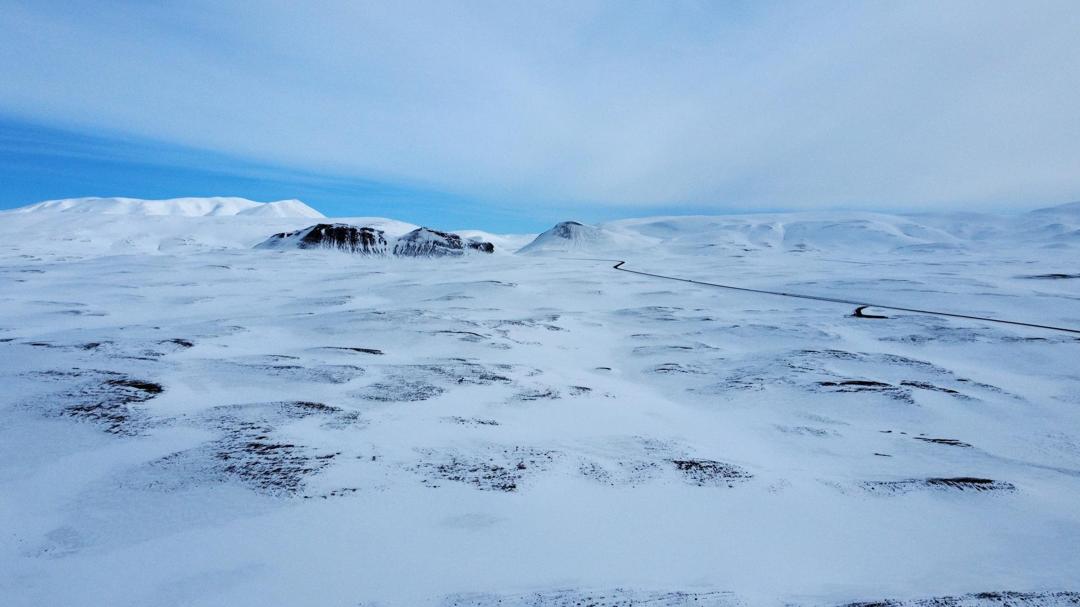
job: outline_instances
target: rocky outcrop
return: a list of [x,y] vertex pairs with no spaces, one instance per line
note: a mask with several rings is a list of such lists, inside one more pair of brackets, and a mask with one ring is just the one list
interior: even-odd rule
[[453,234],[421,227],[399,238],[394,247],[394,255],[415,257],[428,256],[455,256],[464,254],[465,246],[460,236]]
[[369,227],[359,227],[346,224],[318,224],[298,231],[274,234],[255,248],[282,249],[311,249],[316,248],[335,249],[354,253],[372,255],[385,255],[391,249],[383,231]]
[[396,256],[425,257],[460,256],[469,251],[476,251],[486,253],[492,253],[495,247],[492,243],[473,240],[466,240],[456,234],[421,227],[399,238],[394,247],[393,251]]
[[465,244],[468,249],[484,253],[493,253],[495,249],[493,243],[484,241],[470,239],[465,241]]
[[571,239],[575,238],[577,234],[588,228],[584,224],[574,221],[565,221],[557,224],[549,231],[552,236],[567,239]]
[[396,239],[387,239],[383,231],[372,227],[362,227],[345,224],[318,224],[301,230],[275,234],[255,247],[266,249],[332,249],[367,255],[390,255],[409,257],[432,257],[461,256],[468,252],[493,253],[495,248],[492,243],[475,239],[466,239],[456,234],[424,228],[418,228]]

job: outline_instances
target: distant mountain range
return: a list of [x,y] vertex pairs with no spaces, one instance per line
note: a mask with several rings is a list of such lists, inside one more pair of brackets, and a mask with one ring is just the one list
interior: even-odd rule
[[[180,248],[328,248],[352,252],[412,256],[458,255],[471,251],[537,255],[705,255],[759,251],[794,253],[822,251],[906,252],[961,251],[988,246],[1032,246],[1074,250],[1080,248],[1080,203],[1072,203],[1014,215],[958,212],[898,214],[852,211],[836,211],[700,216],[671,216],[616,220],[596,225],[567,220],[538,235],[497,235],[475,230],[449,232],[385,218],[336,218],[332,221],[310,222],[325,216],[297,199],[263,203],[232,197],[144,200],[128,198],[82,198],[48,201],[0,213],[0,228],[45,227],[54,237],[81,241],[83,254],[170,251]],[[119,222],[109,218],[123,214],[131,220]]]
[[129,198],[105,198],[91,197],[47,201],[15,209],[8,212],[19,213],[56,212],[61,213],[96,213],[113,215],[164,216],[199,217],[210,216],[238,216],[320,218],[325,216],[299,200],[294,199],[263,203],[236,197],[180,198],[160,200],[148,200]]
[[384,230],[369,226],[359,226],[342,223],[327,224],[321,223],[301,230],[275,234],[255,247],[262,249],[328,249],[366,255],[392,255],[406,257],[433,257],[460,256],[470,252],[492,253],[496,249],[492,243],[473,238],[462,238],[461,235],[420,227],[396,238],[387,236]]

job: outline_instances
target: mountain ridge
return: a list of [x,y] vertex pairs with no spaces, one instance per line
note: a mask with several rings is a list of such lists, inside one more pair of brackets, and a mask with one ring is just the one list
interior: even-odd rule
[[259,202],[239,197],[186,197],[166,199],[145,199],[122,197],[85,197],[50,200],[3,211],[12,214],[63,213],[143,216],[215,217],[226,216],[297,217],[322,218],[323,214],[297,199],[292,199],[269,202]]

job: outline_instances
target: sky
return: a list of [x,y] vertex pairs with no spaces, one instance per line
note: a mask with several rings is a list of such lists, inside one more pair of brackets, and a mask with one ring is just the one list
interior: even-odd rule
[[432,225],[532,231],[562,219],[596,220],[640,215],[820,209],[1015,211],[1080,200],[1080,3],[1070,1],[930,1],[530,2],[188,1],[183,2],[0,0],[0,208],[54,198],[89,195],[148,197],[235,195],[261,200],[300,198],[329,215],[384,215]]

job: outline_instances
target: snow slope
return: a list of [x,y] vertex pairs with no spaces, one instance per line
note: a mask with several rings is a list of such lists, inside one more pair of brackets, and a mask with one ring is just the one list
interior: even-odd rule
[[900,216],[865,212],[842,212],[656,217],[621,220],[590,226],[574,222],[564,222],[541,234],[518,251],[524,255],[561,255],[569,253],[624,254],[649,250],[677,252],[681,254],[700,254],[705,250],[769,249],[791,251],[871,252],[959,250],[991,244],[997,246],[1031,246],[1080,248],[1080,211],[1075,203],[1012,216],[962,213]]
[[[533,241],[516,252],[522,254],[564,254],[576,252],[596,252],[618,248],[619,241],[616,235],[609,230],[587,225],[574,221],[563,221],[537,236]],[[632,245],[628,241],[627,246]]]
[[[91,198],[49,201],[0,213],[0,238],[16,238],[22,251],[38,250],[43,254],[63,253],[69,256],[105,255],[138,253],[147,254],[205,251],[252,247],[273,234],[298,230],[313,225],[312,219],[322,218],[321,214],[297,200],[261,203],[239,198],[218,197],[214,198],[190,198],[155,201],[120,198]],[[388,236],[397,237],[417,228],[412,224],[391,219],[371,217],[356,217],[337,220],[346,223],[370,226],[384,231]],[[33,234],[28,239],[18,234]]]
[[280,218],[289,217],[322,218],[326,216],[297,199],[279,201],[259,204],[258,206],[247,208],[236,213],[237,215],[267,217],[276,217]]
[[264,203],[233,197],[209,197],[205,198],[181,198],[162,200],[147,200],[128,198],[79,198],[47,201],[11,210],[4,213],[69,213],[146,216],[171,216],[192,217],[246,215],[269,217],[324,217],[320,213],[298,200],[292,200]]
[[[851,318],[848,306],[722,290],[613,271],[610,263],[574,260],[558,247],[529,255],[476,255],[436,260],[354,256],[324,249],[282,253],[251,248],[272,234],[311,226],[307,217],[130,215],[66,212],[0,213],[0,603],[7,605],[322,605],[519,606],[844,605],[860,601],[913,606],[1077,605],[1080,599],[1080,372],[1080,342],[1073,335],[908,313],[881,320]],[[1067,208],[1015,216],[973,215],[792,214],[634,219],[593,226],[605,237],[576,242],[589,252],[618,254],[636,269],[782,291],[857,298],[1080,327],[1074,211]],[[372,227],[395,239],[417,227],[388,219],[348,218],[331,221]]]

